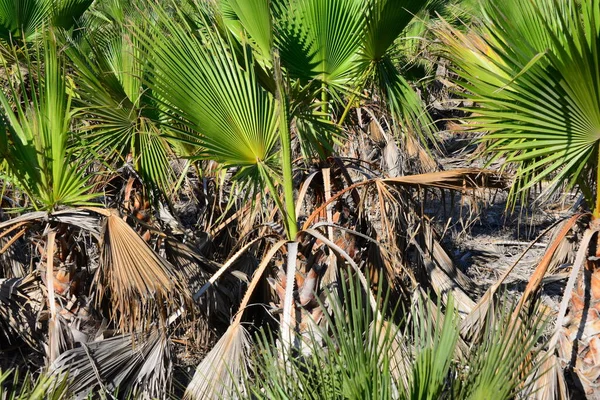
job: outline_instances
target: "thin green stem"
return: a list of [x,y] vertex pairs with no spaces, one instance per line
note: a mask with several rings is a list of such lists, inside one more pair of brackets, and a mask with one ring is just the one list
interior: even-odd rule
[[291,147],[291,137],[289,127],[289,116],[287,96],[285,92],[279,59],[279,55],[276,50],[274,53],[274,62],[275,78],[277,89],[277,95],[279,107],[279,130],[282,154],[283,185],[285,210],[282,211],[286,220],[287,235],[289,240],[295,240],[296,235],[298,230],[297,225],[295,209]]
[[357,96],[356,93],[353,93],[352,96],[348,102],[340,119],[338,122],[338,126],[340,126],[341,127],[344,121],[349,113],[350,109],[351,109],[352,105],[356,99]]
[[329,108],[328,106],[329,98],[326,85],[323,81],[322,86],[321,95],[322,107],[322,111],[325,115],[329,114]]
[[596,202],[595,207],[593,213],[593,217],[596,218],[600,218],[600,192],[599,188],[600,184],[600,144],[598,144],[598,162],[597,166],[596,193]]
[[372,62],[369,67],[361,78],[357,87],[352,93],[351,97],[347,104],[341,117],[337,124],[340,128],[341,127],[354,103],[357,97],[359,97],[361,91],[365,85],[369,76],[371,75],[374,68],[374,64]]

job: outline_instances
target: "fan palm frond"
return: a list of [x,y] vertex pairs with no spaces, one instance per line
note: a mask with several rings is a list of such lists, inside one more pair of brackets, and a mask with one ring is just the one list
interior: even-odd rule
[[286,5],[278,11],[280,19],[277,28],[279,32],[275,39],[281,53],[282,65],[289,71],[291,75],[308,81],[315,79],[333,87],[347,85],[354,75],[356,56],[361,44],[362,32],[365,26],[364,13],[367,4],[363,1],[351,0],[300,0],[296,1],[279,2]]
[[9,41],[13,38],[20,38],[27,42],[40,34],[43,26],[51,26],[66,29],[71,28],[77,20],[91,4],[94,0],[2,0],[0,3],[0,38]]
[[98,286],[99,302],[108,294],[112,305],[112,317],[117,321],[120,328],[126,331],[141,330],[146,329],[154,318],[158,318],[161,328],[166,326],[168,316],[182,309],[191,311],[192,298],[185,282],[173,266],[158,256],[138,234],[114,211],[102,212],[107,218],[101,246],[101,266],[98,270],[94,279]]
[[197,29],[185,17],[181,10],[174,16],[168,15],[164,9],[156,8],[159,24],[147,33],[136,30],[136,35],[149,50],[148,59],[155,71],[150,78],[150,87],[174,122],[184,124],[190,130],[180,133],[200,149],[199,158],[213,159],[228,167],[239,167],[237,176],[255,183],[270,179],[279,169],[279,158],[276,152],[277,134],[277,116],[274,97],[259,85],[254,71],[252,53],[249,49],[245,49],[241,60],[231,54],[231,46],[205,20],[199,20]]
[[[94,195],[89,193],[90,187],[82,162],[75,159],[72,150],[69,146],[72,113],[70,96],[67,89],[66,70],[63,54],[59,51],[56,37],[51,32],[45,35],[44,43],[37,50],[44,55],[44,75],[40,71],[41,65],[28,58],[28,69],[35,72],[35,76],[42,77],[40,82],[29,82],[20,75],[19,84],[23,98],[21,102],[16,86],[10,84],[11,97],[0,91],[0,103],[4,117],[0,123],[0,142],[4,143],[4,155],[7,162],[3,166],[4,178],[27,194],[37,209],[51,210],[60,205],[77,205],[88,204]],[[27,90],[27,85],[33,85],[33,90]]]
[[550,179],[548,193],[555,191],[562,184],[572,187],[578,183],[590,204],[596,206],[593,192],[596,181],[599,139],[597,133],[600,128],[600,99],[598,81],[600,66],[597,50],[600,38],[597,28],[600,24],[600,2],[596,0],[583,2],[569,1],[536,1],[506,1],[501,5],[491,1],[485,1],[483,23],[474,33],[465,34],[448,26],[439,33],[460,78],[459,85],[467,91],[467,96],[478,105],[473,110],[478,115],[472,119],[466,128],[490,132],[482,138],[494,159],[503,159],[517,166],[516,183],[512,189],[513,200],[517,194],[524,196],[534,185]]
[[249,334],[241,323],[244,312],[256,287],[260,281],[265,270],[281,247],[285,245],[285,241],[279,241],[268,251],[255,272],[242,301],[238,312],[233,322],[217,343],[198,366],[194,375],[185,392],[185,399],[211,399],[228,398],[234,395],[241,377],[245,375],[247,358],[250,347],[250,341]]
[[44,306],[41,287],[38,280],[35,276],[31,274],[21,278],[0,279],[0,337],[2,337],[2,342],[13,346],[20,339],[30,346],[35,349],[39,349],[41,337],[36,334],[37,316]]
[[174,154],[173,144],[164,130],[159,126],[161,117],[158,105],[153,100],[150,92],[144,82],[150,70],[147,60],[141,56],[146,52],[141,43],[127,28],[133,24],[144,31],[146,24],[137,3],[121,2],[106,9],[94,10],[94,18],[103,19],[103,24],[97,27],[95,22],[89,22],[89,26],[78,42],[72,41],[66,52],[75,66],[79,95],[76,100],[80,116],[90,123],[83,130],[83,140],[86,146],[91,146],[94,155],[105,154],[106,163],[116,167],[131,155],[134,166],[146,182],[153,184],[168,194],[175,181],[175,175],[169,163],[170,156]]
[[171,357],[170,340],[156,329],[147,334],[128,334],[88,343],[82,343],[80,347],[65,352],[53,363],[50,369],[54,377],[66,376],[69,390],[73,394],[84,397],[92,393],[98,393],[111,394],[117,392],[121,395],[135,397],[144,395],[150,398],[165,398],[170,384],[172,365]]

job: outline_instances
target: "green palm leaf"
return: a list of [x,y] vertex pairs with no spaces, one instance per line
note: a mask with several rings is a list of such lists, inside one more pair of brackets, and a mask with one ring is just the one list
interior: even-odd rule
[[0,38],[7,40],[11,38],[18,37],[27,41],[32,39],[35,35],[39,33],[44,25],[49,25],[66,29],[71,28],[75,22],[85,11],[91,4],[94,0],[0,0]]
[[360,85],[365,86],[370,85],[383,96],[391,113],[398,123],[405,126],[405,133],[416,132],[422,136],[428,136],[432,139],[432,120],[426,111],[420,98],[402,74],[402,69],[398,65],[398,41],[407,41],[403,34],[414,20],[416,14],[425,9],[429,2],[414,0],[370,0],[365,16],[366,23],[361,48],[359,62],[367,80]]
[[292,76],[307,80],[316,79],[328,85],[335,86],[342,86],[347,84],[350,79],[354,77],[356,56],[361,44],[362,33],[365,26],[364,13],[366,5],[362,0],[290,0],[279,5],[277,29],[276,44],[280,48],[282,63]]
[[201,146],[199,157],[218,161],[227,167],[239,167],[238,177],[245,177],[256,183],[263,180],[267,171],[278,170],[278,158],[275,149],[277,141],[277,116],[274,97],[259,85],[254,72],[252,54],[246,48],[241,60],[232,54],[230,44],[217,34],[206,21],[200,21],[197,31],[189,24],[181,11],[173,18],[162,9],[156,9],[160,24],[149,35],[138,30],[137,35],[150,50],[149,59],[156,71],[150,78],[150,85],[156,97],[172,117],[174,122],[185,124],[193,133],[183,132],[192,142]]
[[[81,41],[66,50],[75,66],[79,97],[77,101],[82,117],[92,123],[86,128],[84,137],[86,144],[92,146],[95,154],[106,154],[106,161],[112,165],[124,162],[128,155],[132,156],[134,165],[146,182],[156,185],[165,192],[169,191],[175,179],[174,174],[169,163],[169,157],[173,152],[170,142],[159,128],[160,113],[144,81],[151,69],[143,56],[145,51],[140,41],[126,29],[128,25],[137,24],[140,30],[147,30],[146,23],[140,18],[138,9],[131,3],[124,2],[116,4],[106,4],[104,9],[95,8],[93,16],[96,20],[88,22],[88,30]],[[101,21],[101,25],[95,26]]]
[[517,183],[513,188],[513,194],[524,194],[535,185],[546,179],[551,179],[550,192],[565,182],[570,188],[578,182],[593,205],[592,189],[595,181],[600,125],[600,65],[598,56],[600,17],[600,2],[593,0],[581,3],[573,0],[564,2],[539,0],[524,2],[510,0],[499,6],[490,1],[485,4],[484,22],[477,37],[468,37],[453,29],[440,35],[449,47],[450,58],[457,64],[462,87],[471,93],[469,97],[478,104],[476,111],[479,116],[473,119],[469,126],[474,129],[490,131],[483,140],[488,144],[488,151],[517,165]]
[[[223,17],[228,20],[230,28],[239,38],[240,28],[244,30],[256,44],[257,48],[264,59],[271,60],[271,55],[273,44],[273,25],[269,0],[222,0],[220,3]],[[236,21],[240,24],[235,24]]]
[[[58,51],[55,37],[50,32],[44,41],[43,48],[37,52],[43,51],[44,67],[44,75],[39,64],[35,65],[28,59],[29,74],[38,77],[42,77],[40,82],[28,82],[21,75],[19,80],[23,101],[10,101],[19,98],[16,87],[10,85],[10,97],[0,91],[0,103],[3,113],[3,118],[0,127],[0,141],[3,145],[6,162],[4,168],[8,178],[15,186],[28,194],[36,208],[51,210],[60,205],[86,204],[94,195],[88,193],[89,189],[81,160],[76,162],[68,145],[70,136],[72,114],[70,97],[67,92],[64,58]],[[33,86],[31,90],[27,91],[27,85]],[[43,58],[38,54],[37,59]]]
[[371,0],[369,3],[369,8],[366,14],[366,22],[365,33],[363,39],[363,54],[370,60],[379,60],[385,55],[393,44],[413,19],[415,14],[424,8],[427,2],[416,0]]

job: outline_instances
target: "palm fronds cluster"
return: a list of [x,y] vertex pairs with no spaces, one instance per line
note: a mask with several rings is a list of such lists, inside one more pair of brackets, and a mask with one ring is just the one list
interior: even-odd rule
[[[428,0],[0,0],[0,398],[157,398],[458,399],[565,398],[571,393],[599,394],[598,261],[600,84],[600,1],[556,0]],[[444,202],[449,191],[464,197],[490,189],[510,191],[513,206],[525,204],[541,185],[543,195],[571,189],[581,191],[588,207],[565,222],[519,298],[510,300],[500,289],[510,270],[482,295],[469,275],[459,269],[442,244],[437,221],[424,211],[425,201]],[[454,111],[463,131],[477,134],[491,169],[468,167],[444,170],[436,114],[427,103],[439,84],[473,107]],[[557,251],[577,225],[585,230],[558,311],[539,301],[539,289]],[[451,73],[436,80],[437,66],[449,66]]]

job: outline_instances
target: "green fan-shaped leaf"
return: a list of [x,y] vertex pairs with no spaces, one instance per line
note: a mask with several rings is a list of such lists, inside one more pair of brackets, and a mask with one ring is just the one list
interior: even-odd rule
[[365,24],[364,11],[367,4],[361,0],[289,0],[285,6],[286,13],[280,12],[281,18],[278,24],[277,44],[280,49],[282,62],[292,75],[306,80],[317,79],[329,85],[342,85],[348,82],[354,75],[356,56],[361,44],[362,35]]
[[148,23],[139,16],[139,10],[131,4],[108,4],[104,9],[94,9],[94,19],[104,21],[101,26],[92,21],[86,33],[79,43],[70,47],[67,51],[75,66],[78,88],[80,112],[86,120],[93,122],[85,130],[84,138],[87,146],[92,146],[95,154],[105,154],[107,163],[117,166],[121,165],[128,155],[132,156],[134,166],[148,183],[155,185],[167,193],[176,178],[169,164],[169,157],[173,153],[169,140],[159,127],[160,114],[159,109],[144,81],[150,70],[142,44],[137,37],[127,30],[127,26],[134,24],[142,31],[147,30]]
[[232,54],[230,45],[206,22],[200,21],[198,30],[188,23],[182,11],[173,17],[157,7],[159,25],[148,34],[137,31],[137,35],[150,51],[148,57],[155,70],[150,79],[150,88],[176,123],[184,123],[193,133],[182,132],[201,148],[200,157],[215,160],[228,167],[239,167],[238,176],[246,177],[255,182],[262,181],[261,172],[266,165],[270,171],[276,166],[278,158],[275,152],[277,119],[274,97],[259,85],[254,71],[252,53],[246,48],[241,59]]
[[600,43],[600,2],[596,0],[585,1],[527,1],[505,0],[500,4],[490,1],[484,3],[484,20],[476,35],[467,36],[455,30],[448,29],[440,35],[448,47],[450,56],[461,79],[459,84],[470,93],[469,97],[479,106],[475,109],[478,116],[471,120],[470,128],[490,132],[483,140],[487,143],[489,151],[517,165],[517,181],[512,194],[525,194],[530,188],[544,180],[550,180],[549,192],[564,184],[572,186],[578,183],[593,204],[592,190],[595,185],[600,134],[600,66],[598,51]]
[[[94,195],[88,193],[90,188],[84,173],[84,165],[73,157],[73,150],[68,146],[72,119],[71,100],[67,90],[64,56],[58,52],[56,40],[52,33],[48,33],[40,50],[44,55],[44,75],[40,71],[41,65],[28,61],[28,69],[32,76],[43,77],[36,83],[19,76],[17,84],[23,97],[23,102],[14,102],[4,93],[0,91],[0,104],[2,108],[4,122],[0,142],[7,143],[5,154],[7,162],[5,168],[12,183],[29,195],[35,207],[50,210],[59,205],[74,205],[87,203]],[[19,95],[15,86],[11,84],[11,99],[18,99]],[[26,90],[28,84],[32,86],[31,90]]]
[[44,25],[48,25],[65,29],[71,28],[77,20],[91,4],[94,0],[0,0],[0,38],[7,40],[11,38],[21,38],[26,41],[32,39],[35,35],[39,33]]

